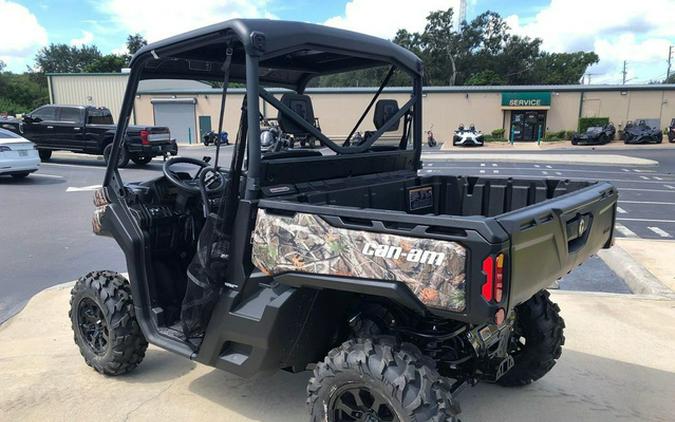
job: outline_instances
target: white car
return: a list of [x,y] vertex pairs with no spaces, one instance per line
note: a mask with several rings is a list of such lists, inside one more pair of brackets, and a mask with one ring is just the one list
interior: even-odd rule
[[455,132],[453,138],[453,146],[484,146],[484,137],[481,131],[476,130],[474,126],[472,125],[467,129],[461,124]]
[[22,178],[39,169],[40,161],[37,149],[33,143],[17,134],[8,130],[0,128],[0,176],[5,175],[10,175],[16,178]]

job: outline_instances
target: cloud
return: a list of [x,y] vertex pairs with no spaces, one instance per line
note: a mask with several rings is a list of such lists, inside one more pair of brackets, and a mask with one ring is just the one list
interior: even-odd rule
[[665,63],[669,45],[675,43],[675,26],[673,22],[675,14],[675,0],[644,0],[640,1],[628,0],[551,0],[550,3],[524,24],[521,17],[516,15],[508,16],[506,20],[515,32],[524,35],[541,38],[545,51],[566,52],[582,50],[593,50],[600,56],[600,62],[589,69],[593,76],[593,83],[616,83],[620,81],[622,68],[624,59],[629,62],[629,78],[635,78],[634,82],[645,82],[652,77],[657,78],[661,72],[665,77]]
[[72,39],[70,42],[71,45],[80,47],[84,45],[88,45],[92,43],[95,37],[94,36],[92,32],[86,31],[82,31],[82,37]]
[[267,0],[194,0],[187,3],[181,0],[111,0],[106,2],[102,2],[99,9],[111,18],[114,25],[119,25],[130,33],[141,33],[151,42],[211,24],[234,18],[274,17],[266,11]]
[[36,17],[24,6],[10,1],[0,0],[0,15],[1,19],[0,28],[0,60],[5,62],[10,70],[19,71],[24,71],[23,67],[35,53],[37,49],[47,44],[48,39],[46,30],[39,23]]
[[325,21],[325,25],[351,30],[389,39],[393,38],[398,29],[402,28],[411,31],[422,31],[426,23],[426,18],[431,11],[446,10],[451,7],[455,10],[455,19],[458,13],[459,0],[432,0],[418,1],[413,4],[408,0],[391,0],[387,1],[377,0],[351,0],[345,5],[345,9],[342,15],[332,17]]

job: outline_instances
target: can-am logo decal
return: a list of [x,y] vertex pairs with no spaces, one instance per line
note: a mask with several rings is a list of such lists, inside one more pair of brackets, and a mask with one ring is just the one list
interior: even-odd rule
[[373,242],[367,242],[362,249],[362,253],[367,256],[372,256],[397,260],[403,258],[407,261],[410,262],[434,265],[439,266],[445,261],[445,254],[437,252],[413,248],[406,252],[399,246],[384,245]]

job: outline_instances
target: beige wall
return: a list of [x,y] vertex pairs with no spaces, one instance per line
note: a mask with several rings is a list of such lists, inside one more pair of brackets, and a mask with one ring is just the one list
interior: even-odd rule
[[110,108],[116,120],[119,115],[128,79],[128,74],[117,74],[113,75],[106,74],[102,75],[67,75],[49,76],[50,97],[53,104],[90,105]]
[[[497,128],[510,129],[510,112],[501,109],[501,92],[440,92],[430,89],[423,96],[423,129],[432,128],[438,141],[447,141],[460,123],[467,125],[473,123],[486,134]],[[620,129],[627,121],[642,118],[660,118],[661,126],[665,126],[675,115],[675,90],[622,90],[620,86],[614,91],[588,91],[583,94],[582,117],[608,117]],[[102,75],[53,75],[49,79],[53,103],[106,106],[118,117],[127,81],[127,75]],[[319,92],[311,92],[315,113],[319,120],[323,131],[327,136],[340,139],[346,136],[372,97],[373,92]],[[580,110],[581,92],[553,91],[551,95],[551,108],[547,113],[547,131],[575,130],[577,126]],[[217,129],[220,96],[216,93],[175,95],[179,97],[194,98],[196,102],[195,123],[198,129],[198,116],[211,115],[212,128]],[[155,98],[176,98],[168,94],[140,94],[135,100],[135,121],[140,124],[154,124],[154,115],[151,100]],[[237,130],[243,93],[229,93],[227,101],[224,128],[233,138]],[[385,93],[380,97],[396,99],[401,107],[410,97],[408,93]],[[360,131],[373,130],[372,113],[363,121]],[[276,117],[277,111],[270,105],[263,107],[261,100],[261,111],[267,109],[268,117]]]

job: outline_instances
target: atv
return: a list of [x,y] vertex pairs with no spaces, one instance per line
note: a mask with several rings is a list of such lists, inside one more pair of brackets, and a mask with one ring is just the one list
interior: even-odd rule
[[[307,388],[307,409],[313,421],[456,421],[461,411],[456,397],[461,390],[482,380],[509,387],[526,385],[546,375],[562,355],[564,322],[545,288],[612,241],[618,191],[607,182],[476,177],[421,174],[423,64],[414,54],[387,40],[307,23],[238,19],[217,24],[148,45],[134,55],[113,148],[101,189],[94,194],[93,232],[114,238],[125,255],[129,279],[110,271],[92,271],[78,280],[72,291],[70,313],[75,340],[86,363],[104,375],[120,375],[140,365],[149,343],[195,361],[245,377],[277,371],[314,371]],[[221,133],[229,81],[245,84],[246,93],[229,166],[220,166],[217,141],[214,161],[174,156],[164,163],[162,176],[140,183],[124,183],[116,165],[140,79],[206,79],[222,83],[221,115],[217,133]],[[316,77],[366,68],[382,76],[382,83],[345,140],[322,133],[308,114],[312,99],[303,92]],[[279,126],[297,136],[314,136],[325,148],[315,150],[297,145],[276,151],[261,151],[260,101],[279,111]],[[410,95],[400,107],[394,99],[378,99],[395,72],[410,79]],[[401,133],[398,143],[377,143],[385,132]],[[360,128],[369,132],[360,142],[350,142]],[[285,87],[280,100],[267,87]]]

